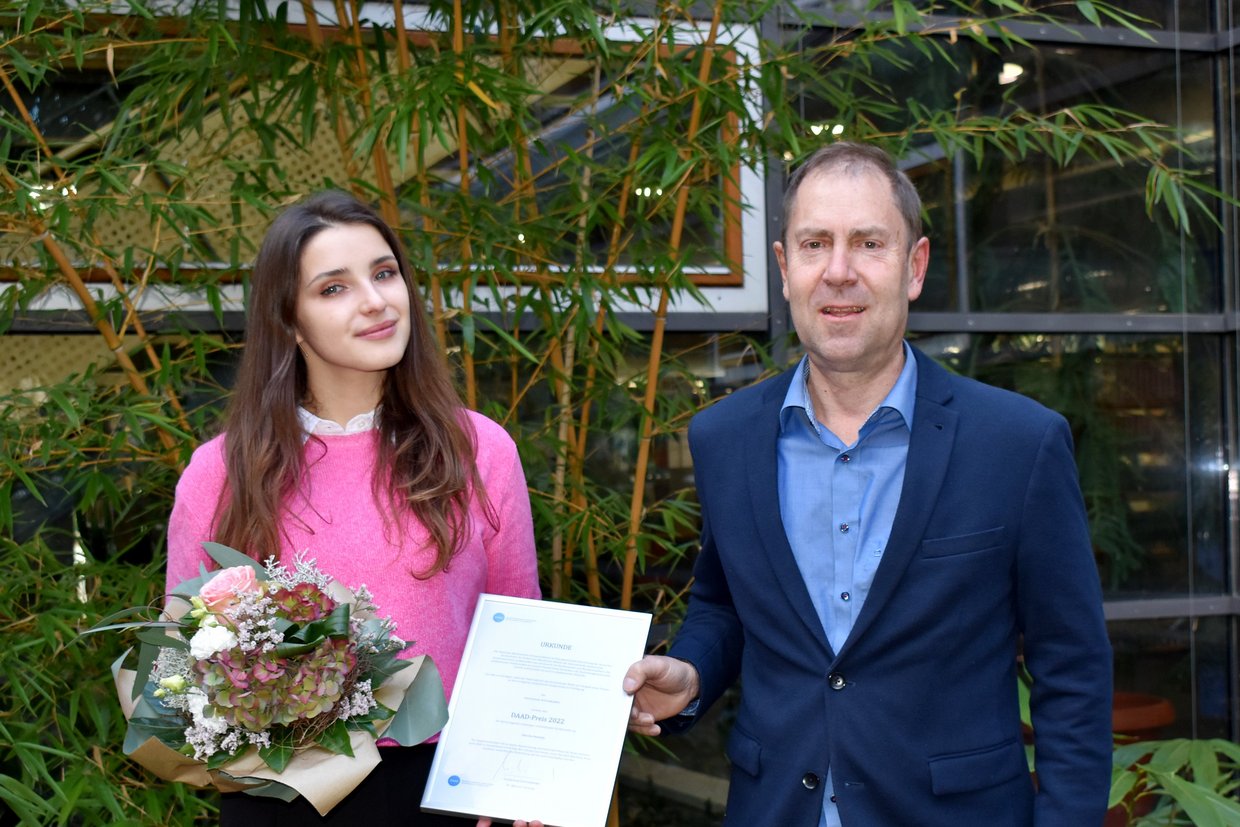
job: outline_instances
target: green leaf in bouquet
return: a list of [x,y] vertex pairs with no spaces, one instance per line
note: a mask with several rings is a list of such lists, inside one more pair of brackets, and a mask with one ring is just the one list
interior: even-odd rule
[[277,658],[285,658],[294,657],[314,651],[323,641],[325,637],[319,636],[305,641],[296,638],[292,640],[286,637],[282,643],[276,645],[274,652]]
[[270,579],[262,564],[250,557],[236,550],[222,544],[207,541],[202,543],[203,548],[211,558],[223,568],[246,566],[254,569],[259,580],[264,581]]
[[153,643],[144,641],[139,648],[137,663],[135,670],[135,679],[131,698],[136,698],[140,695],[145,693],[156,658],[161,647],[159,643]]
[[364,674],[363,679],[372,679],[372,685],[379,686],[386,680],[410,665],[408,660],[398,658],[394,652],[372,655]]
[[343,720],[337,719],[315,740],[319,745],[331,752],[350,757],[354,757],[348,728]]
[[152,607],[144,606],[135,606],[114,612],[100,619],[96,624],[80,633],[83,636],[102,631],[140,626],[158,622],[146,620],[138,621],[130,621],[123,623],[116,623],[119,619],[134,614],[150,612]]
[[122,629],[161,629],[180,628],[181,624],[174,621],[151,621],[134,621],[122,623],[110,623],[106,625],[97,625],[81,632],[79,636],[85,636],[98,632]]
[[276,654],[280,657],[291,657],[312,651],[327,638],[347,638],[349,633],[349,619],[350,607],[346,603],[338,606],[326,617],[301,626],[294,623],[284,630],[284,641],[276,646]]
[[351,731],[364,731],[376,739],[379,737],[377,728],[375,727],[374,722],[360,717],[355,717],[347,721],[346,724]]
[[130,726],[140,729],[144,737],[155,737],[167,746],[173,749],[179,749],[184,746],[186,725],[184,719],[169,717],[161,717],[135,716],[129,722]]
[[[136,700],[132,714],[128,720],[123,746],[124,753],[130,755],[151,737],[155,737],[171,749],[183,749],[185,720],[181,713],[169,708],[153,695],[155,687],[144,678],[134,682],[135,691],[133,696]],[[131,652],[127,652],[112,664],[114,679]]]
[[442,729],[447,720],[447,712],[442,679],[433,661],[426,656],[385,732],[384,737],[393,739],[404,746],[412,746],[421,743]]
[[326,637],[333,637],[337,638],[348,637],[350,631],[349,622],[351,607],[347,604],[340,604],[330,614],[307,625],[304,632],[307,640],[312,636],[320,640]]
[[[225,751],[219,751],[208,758],[206,762],[206,766],[208,770],[215,770],[222,769],[225,765],[234,760],[239,756]],[[260,749],[260,756],[262,753],[262,749]],[[289,748],[290,753],[291,755],[291,748]]]
[[363,717],[365,721],[370,722],[386,720],[395,716],[396,711],[389,708],[381,704],[377,704],[374,708]]
[[248,785],[245,790],[245,795],[260,797],[275,798],[288,803],[294,801],[300,794],[295,788],[270,779],[247,776],[235,776],[224,770],[223,774],[242,784]]
[[364,731],[377,738],[378,732],[374,723],[391,719],[397,712],[381,704],[377,704],[374,708],[365,714],[356,716],[344,721],[348,729],[354,731]]
[[198,595],[202,587],[214,574],[214,572],[208,572],[204,565],[200,563],[198,576],[183,581],[176,585],[170,592],[170,596],[188,600],[188,598]]
[[268,766],[276,772],[283,772],[288,765],[294,755],[294,750],[291,745],[282,743],[274,743],[269,746],[259,748],[259,755]]
[[[141,641],[158,647],[185,650],[189,650],[189,643],[183,639],[171,637],[164,633],[163,628],[145,628],[135,636]],[[174,628],[178,624],[168,624]]]

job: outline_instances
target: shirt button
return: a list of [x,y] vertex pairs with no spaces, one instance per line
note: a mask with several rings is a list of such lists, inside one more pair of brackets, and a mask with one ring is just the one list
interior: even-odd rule
[[845,453],[840,456],[840,461],[844,463],[850,462],[851,458],[850,454]]
[[850,600],[851,596],[849,592],[843,592],[840,596],[842,600],[846,602]]
[[839,526],[839,531],[842,533],[848,533],[850,529],[849,523],[841,523]]
[[844,688],[846,684],[845,678],[840,673],[829,673],[828,678],[829,686],[834,690],[840,690]]
[[802,782],[803,786],[808,790],[812,790],[816,789],[820,781],[820,779],[818,775],[812,772],[808,772],[803,775]]

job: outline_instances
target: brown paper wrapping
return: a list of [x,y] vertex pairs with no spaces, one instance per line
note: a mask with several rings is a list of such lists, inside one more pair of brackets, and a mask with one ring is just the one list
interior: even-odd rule
[[[221,770],[207,770],[205,762],[184,755],[170,748],[154,737],[148,739],[129,755],[132,759],[161,778],[200,787],[213,786],[223,792],[244,791],[271,781],[290,787],[309,801],[321,815],[325,815],[357,786],[381,762],[380,753],[375,740],[365,731],[350,732],[354,757],[336,754],[315,745],[297,752],[283,772],[276,772],[267,766],[253,748],[223,766]],[[389,678],[375,692],[376,701],[391,709],[397,709],[423,664],[424,655],[409,660],[410,665]],[[135,706],[132,689],[137,674],[134,670],[121,668],[116,674],[115,684],[122,709],[127,720],[131,719]],[[381,720],[374,725],[380,737],[390,722]]]

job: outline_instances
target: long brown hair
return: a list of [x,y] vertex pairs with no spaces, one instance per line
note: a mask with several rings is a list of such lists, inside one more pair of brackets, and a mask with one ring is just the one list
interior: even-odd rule
[[[446,568],[465,537],[471,488],[487,503],[474,461],[475,437],[433,334],[404,250],[393,230],[369,207],[346,193],[327,190],[286,209],[274,221],[263,240],[250,277],[245,345],[228,417],[225,450],[228,483],[219,501],[216,540],[260,559],[278,554],[281,516],[304,471],[304,433],[296,410],[309,396],[306,366],[296,341],[296,308],[303,248],[317,233],[332,226],[365,224],[377,229],[392,250],[410,295],[410,337],[402,359],[385,374],[377,418],[380,465],[374,476],[374,497],[381,513],[391,503],[404,503],[427,528],[438,551],[433,565],[417,577],[428,577]],[[496,519],[488,504],[488,519]]]

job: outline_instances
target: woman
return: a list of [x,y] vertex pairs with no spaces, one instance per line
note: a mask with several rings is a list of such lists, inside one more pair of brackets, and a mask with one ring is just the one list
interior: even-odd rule
[[[428,322],[397,236],[371,209],[345,193],[326,191],[288,209],[275,219],[260,248],[251,277],[246,343],[225,432],[198,448],[178,485],[169,525],[168,590],[212,563],[200,544],[211,539],[263,559],[273,553],[285,563],[303,549],[324,571],[347,586],[367,585],[380,611],[395,620],[397,637],[413,642],[404,655],[430,654],[451,691],[478,595],[483,592],[538,598],[539,588],[528,490],[514,443],[498,424],[462,407]],[[434,745],[408,748],[385,747],[380,766],[324,819],[302,798],[290,803],[233,793],[222,798],[222,824],[381,824],[458,825],[464,821],[418,811]]]

